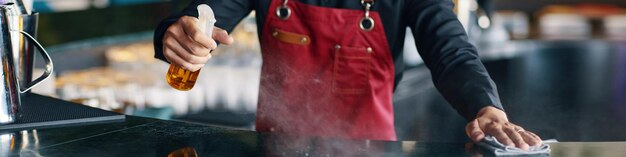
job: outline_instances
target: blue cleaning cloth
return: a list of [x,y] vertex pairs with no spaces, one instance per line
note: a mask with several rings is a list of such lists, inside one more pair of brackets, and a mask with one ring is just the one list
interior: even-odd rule
[[550,152],[550,146],[546,144],[544,141],[541,145],[537,146],[533,146],[529,147],[528,151],[525,151],[519,148],[512,146],[507,146],[499,142],[495,137],[491,136],[487,136],[480,142],[476,144],[494,153],[494,155],[498,156],[519,155],[528,155],[549,154]]

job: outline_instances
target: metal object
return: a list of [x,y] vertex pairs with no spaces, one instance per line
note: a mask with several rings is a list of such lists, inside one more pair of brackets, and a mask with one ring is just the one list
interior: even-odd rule
[[[24,31],[17,29],[19,25],[19,20],[15,17],[20,15],[15,13],[14,6],[11,2],[5,5],[0,5],[0,61],[1,65],[0,76],[4,76],[0,83],[0,89],[4,91],[0,95],[0,124],[5,124],[14,122],[18,116],[18,113],[21,101],[20,100],[20,93],[24,93],[44,80],[49,77],[53,70],[53,64],[48,54],[43,48],[31,35]],[[43,75],[31,82],[24,84],[19,83],[15,70],[23,67],[17,67],[14,63],[13,50],[16,48],[13,43],[14,32],[22,34],[31,42],[32,42],[42,55],[46,65],[46,70]]]
[[[35,54],[34,43],[26,39],[27,37],[19,33],[12,39],[17,39],[16,43],[18,47],[13,50],[13,55],[15,67],[21,67],[15,70],[18,80],[20,84],[29,84],[32,80]],[[19,24],[17,29],[25,32],[36,38],[37,33],[38,17],[39,14],[35,12],[36,13],[30,14],[32,15],[22,14],[18,16],[18,22]]]
[[288,0],[283,0],[283,4],[277,8],[276,12],[276,16],[277,16],[282,20],[287,20],[291,15],[291,9],[287,6]]
[[361,0],[361,4],[362,4],[365,10],[365,15],[360,21],[359,26],[362,30],[367,31],[371,31],[375,27],[375,23],[373,19],[373,18],[370,17],[370,12],[371,8],[374,4],[374,0]]
[[[32,13],[32,10],[30,8],[26,7],[26,5],[25,0],[15,0],[15,2],[14,3],[18,6],[16,6],[18,11],[19,9],[20,14],[24,14],[28,15]],[[32,1],[31,2],[32,4]]]

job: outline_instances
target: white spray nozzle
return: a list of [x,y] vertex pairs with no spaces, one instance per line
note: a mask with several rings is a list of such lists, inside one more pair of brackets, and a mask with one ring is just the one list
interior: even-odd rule
[[216,21],[213,10],[207,5],[206,4],[202,4],[197,7],[199,18],[198,16],[199,22],[198,24],[200,29],[210,38],[212,38],[212,34],[214,26],[214,25]]

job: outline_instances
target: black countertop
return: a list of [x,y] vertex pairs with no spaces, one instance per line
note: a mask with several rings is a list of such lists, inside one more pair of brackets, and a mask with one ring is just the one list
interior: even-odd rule
[[[415,130],[399,129],[400,139],[408,141],[395,141],[346,140],[309,137],[293,137],[284,135],[231,129],[184,122],[160,120],[129,116],[122,122],[75,126],[33,129],[0,133],[0,156],[166,156],[170,154],[174,156],[188,150],[194,150],[200,156],[490,156],[482,150],[468,143],[462,128],[466,122],[441,100],[436,93],[427,88],[416,91],[417,95],[402,95],[403,89],[399,88],[396,97],[396,125],[401,126],[405,122],[418,123]],[[591,45],[587,42],[573,43],[562,46],[546,46],[523,53],[513,58],[491,61],[484,63],[499,87],[503,103],[512,121],[540,134],[544,138],[554,138],[565,142],[551,144],[552,150],[551,156],[624,156],[626,152],[626,104],[626,48],[624,44],[607,43],[598,45]],[[420,103],[409,108],[399,105],[403,102]],[[428,88],[419,81],[404,85],[408,87],[416,85]],[[405,138],[401,136],[412,133],[417,135],[417,139]],[[399,111],[409,112],[417,117],[408,117]]]
[[[0,134],[0,156],[88,156],[92,157],[103,156],[166,156],[170,154],[175,154],[182,149],[192,149],[200,156],[361,156],[465,156],[490,155],[481,149],[466,143],[459,143],[400,141],[394,142],[385,141],[351,140],[331,139],[307,137],[293,137],[277,134],[259,133],[251,131],[234,130],[182,122],[167,121],[128,116],[125,122],[82,126],[27,130]],[[551,144],[552,150],[551,156],[614,156],[626,154],[626,142],[566,142]]]

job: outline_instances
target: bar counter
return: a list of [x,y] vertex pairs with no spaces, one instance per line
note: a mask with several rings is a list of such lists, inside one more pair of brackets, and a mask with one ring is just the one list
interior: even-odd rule
[[[0,156],[88,156],[92,157],[125,156],[181,156],[185,150],[193,150],[199,156],[361,156],[474,156],[491,155],[484,150],[469,143],[459,142],[460,143],[400,141],[393,142],[387,141],[353,140],[346,140],[326,138],[291,137],[278,134],[262,133],[250,131],[234,130],[217,127],[180,122],[160,120],[128,116],[125,122],[43,129],[36,129],[4,133],[0,137]],[[563,142],[551,144],[552,150],[551,156],[587,156],[591,154],[595,156],[616,156],[626,154],[626,142]]]

